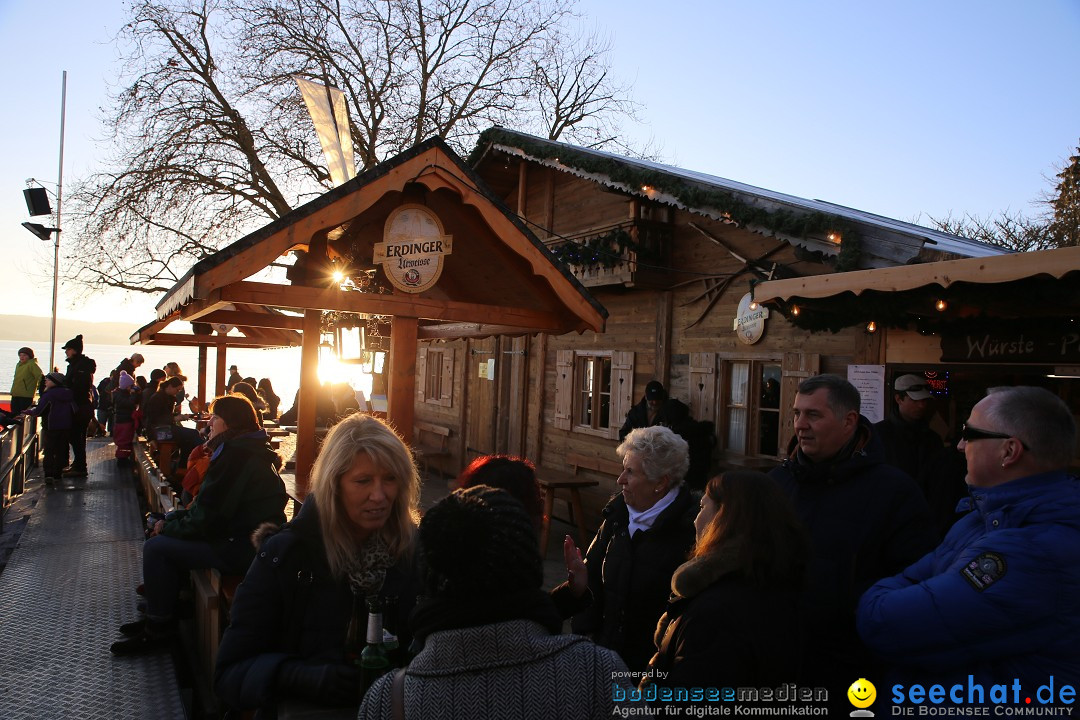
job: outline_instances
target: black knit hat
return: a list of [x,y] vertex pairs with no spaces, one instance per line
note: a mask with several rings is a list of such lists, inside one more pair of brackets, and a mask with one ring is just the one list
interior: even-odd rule
[[72,349],[79,353],[83,353],[83,336],[80,334],[68,341],[63,347],[63,350]]
[[20,347],[16,354],[27,354],[30,358],[34,358],[35,356],[33,349],[29,347]]
[[481,485],[453,492],[427,511],[419,527],[419,537],[428,568],[428,592],[435,597],[467,598],[480,595],[507,595],[525,590],[538,590],[543,582],[543,568],[535,527],[521,503],[506,491]]

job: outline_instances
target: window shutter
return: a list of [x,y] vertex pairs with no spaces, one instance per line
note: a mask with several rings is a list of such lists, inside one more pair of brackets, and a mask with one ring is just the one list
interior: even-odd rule
[[793,434],[793,405],[798,385],[802,380],[819,374],[820,360],[819,354],[813,353],[785,353],[782,362],[781,394],[780,403],[780,419],[779,450],[782,455],[786,455],[788,445]]
[[610,392],[611,406],[609,421],[609,437],[617,439],[618,432],[633,404],[634,352],[616,351],[612,355],[612,367]]
[[556,352],[556,369],[554,427],[559,429],[570,430],[571,426],[573,402],[573,376],[574,354],[573,350],[561,350]]
[[438,402],[439,406],[448,407],[452,406],[454,368],[454,348],[446,348],[442,354],[441,382],[440,389],[441,394]]
[[422,403],[426,401],[426,389],[427,377],[426,370],[428,347],[424,346],[418,348],[417,369],[416,396],[417,401]]
[[715,422],[717,370],[717,359],[715,353],[690,353],[690,411],[693,418],[700,421],[710,421]]

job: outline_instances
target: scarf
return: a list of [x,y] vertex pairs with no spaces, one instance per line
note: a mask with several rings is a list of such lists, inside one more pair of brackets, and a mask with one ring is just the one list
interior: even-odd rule
[[364,597],[375,594],[380,590],[383,584],[387,570],[394,564],[394,560],[389,551],[388,545],[381,535],[375,532],[360,548],[358,552],[350,557],[346,573],[352,592],[358,597]]
[[650,529],[661,512],[673,503],[678,494],[679,488],[675,487],[671,489],[649,509],[639,512],[627,505],[629,517],[629,531],[632,538],[637,531]]
[[411,615],[409,624],[413,628],[416,640],[420,642],[433,632],[481,626],[514,620],[532,620],[542,625],[553,635],[561,632],[563,622],[549,594],[537,589],[532,589],[506,594],[478,593],[467,598],[433,597],[419,599]]
[[714,551],[691,559],[679,567],[672,576],[671,585],[672,593],[678,597],[690,598],[699,594],[724,576],[740,571],[741,538],[734,538]]

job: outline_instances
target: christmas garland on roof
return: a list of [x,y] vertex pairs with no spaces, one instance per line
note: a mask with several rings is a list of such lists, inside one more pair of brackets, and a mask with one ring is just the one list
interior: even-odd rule
[[649,187],[674,198],[688,209],[711,209],[750,231],[803,239],[836,236],[840,237],[840,249],[834,265],[837,272],[857,269],[861,251],[861,235],[855,225],[839,216],[815,211],[796,213],[789,210],[770,211],[739,199],[731,192],[688,182],[670,173],[633,166],[629,158],[625,161],[583,153],[569,146],[545,141],[537,141],[493,126],[482,133],[468,160],[469,164],[475,167],[489,144],[503,144],[514,147],[535,158],[555,161],[584,172],[603,176],[628,188]]
[[584,240],[572,240],[550,247],[551,253],[561,262],[567,265],[582,267],[593,267],[600,266],[608,270],[625,261],[627,251],[638,253],[641,260],[648,260],[646,248],[634,241],[630,234],[623,229],[619,228],[610,232],[594,236]]

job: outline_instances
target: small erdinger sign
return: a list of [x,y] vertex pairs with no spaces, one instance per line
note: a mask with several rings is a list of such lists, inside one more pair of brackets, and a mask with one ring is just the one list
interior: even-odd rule
[[452,253],[452,236],[445,235],[440,219],[424,205],[406,204],[394,210],[387,219],[384,228],[384,242],[374,245],[373,262],[382,265],[385,274],[397,289],[410,293],[420,293],[435,285],[442,272],[444,256]]

